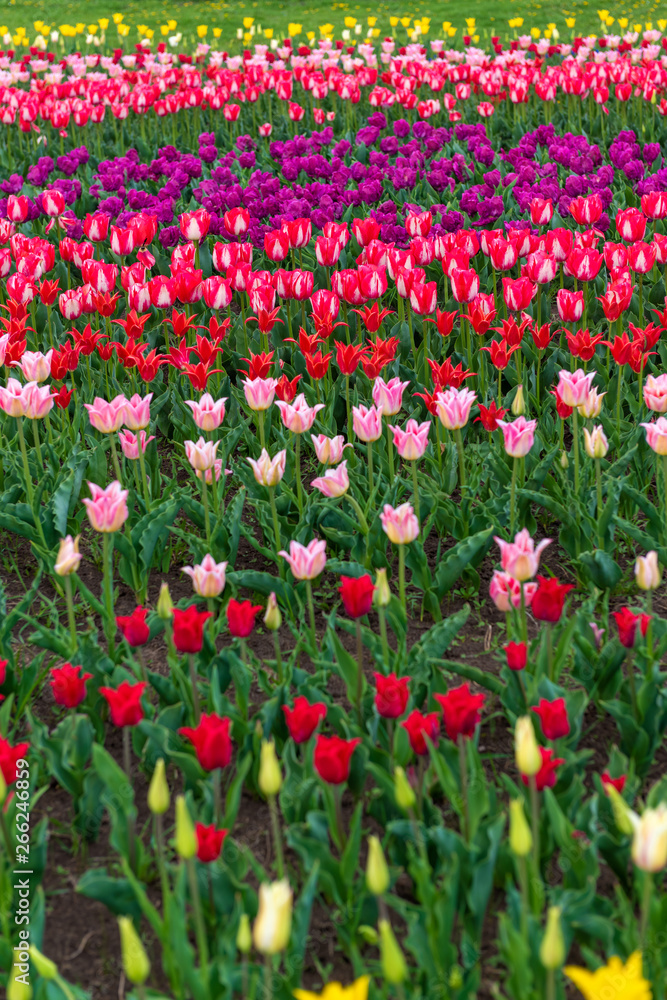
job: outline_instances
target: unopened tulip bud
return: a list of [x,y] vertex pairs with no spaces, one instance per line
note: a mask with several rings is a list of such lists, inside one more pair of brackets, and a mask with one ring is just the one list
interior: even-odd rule
[[609,448],[608,440],[601,425],[596,425],[591,433],[584,427],[585,448],[589,458],[600,459],[605,457]]
[[150,972],[150,962],[130,917],[120,916],[118,920],[121,939],[121,953],[123,969],[128,980],[135,985],[142,985],[146,980]]
[[[6,995],[7,1000],[32,1000],[33,992],[27,973],[21,968],[21,964],[16,957],[10,970],[9,977],[7,982]],[[15,956],[18,954],[14,952]]]
[[381,842],[377,836],[371,835],[368,839],[368,857],[366,871],[366,885],[369,891],[377,896],[383,895],[388,889],[390,880],[389,871],[382,848]]
[[70,534],[60,541],[58,554],[54,568],[56,575],[61,576],[67,576],[77,571],[81,561],[82,557],[79,553],[79,545],[80,535],[73,539]]
[[617,789],[612,784],[606,784],[605,790],[610,799],[616,825],[620,832],[626,835],[632,835],[634,828],[631,819],[631,810]]
[[511,413],[515,416],[522,416],[525,412],[525,404],[524,399],[523,386],[519,385],[511,405]]
[[358,932],[361,938],[368,944],[372,946],[376,946],[378,942],[379,938],[378,934],[375,928],[369,925],[360,925],[358,928]]
[[380,940],[380,951],[381,967],[384,978],[388,983],[395,985],[401,984],[407,977],[407,967],[405,959],[388,920],[381,918],[378,925]]
[[157,612],[160,619],[166,622],[173,618],[173,604],[167,582],[162,582],[157,604]]
[[636,561],[635,566],[635,575],[637,586],[641,589],[647,591],[653,590],[660,586],[662,573],[658,561],[657,552],[652,550],[648,552],[646,556],[639,556]]
[[178,795],[175,803],[176,815],[175,846],[176,850],[180,857],[186,860],[195,857],[197,850],[197,839],[194,825],[189,812],[184,795]]
[[569,465],[569,459],[567,453],[564,451],[562,451],[560,459],[560,463],[561,467],[564,471],[568,469]]
[[373,598],[373,602],[376,607],[387,607],[391,599],[391,592],[388,581],[386,568],[382,568],[377,571]]
[[35,945],[31,944],[29,948],[30,959],[39,976],[46,980],[55,980],[58,975],[58,968],[55,962],[49,959],[39,951]]
[[240,920],[236,938],[236,945],[238,950],[245,955],[249,954],[252,947],[252,937],[250,919],[246,913],[242,913]]
[[276,796],[280,790],[282,783],[282,778],[279,764],[275,750],[275,743],[272,741],[263,740],[261,745],[260,758],[260,764],[258,782],[262,794],[266,797]]
[[266,611],[264,618],[264,623],[269,631],[276,631],[281,627],[282,621],[282,616],[277,601],[275,593],[273,591],[269,596]]
[[463,975],[463,971],[459,965],[453,965],[450,971],[448,982],[450,989],[456,991],[460,990],[463,985],[464,980]]
[[531,830],[526,820],[522,799],[515,799],[510,802],[510,816],[509,833],[510,847],[513,853],[518,857],[525,857],[532,851],[533,841]]
[[274,955],[284,950],[288,944],[291,932],[292,912],[292,890],[287,880],[283,879],[273,883],[262,883],[259,888],[259,903],[258,912],[253,927],[253,939],[256,950],[265,955]]
[[545,932],[539,951],[540,960],[544,968],[548,970],[555,970],[561,967],[565,959],[565,944],[562,931],[561,920],[561,907],[552,906],[548,908]]
[[648,873],[657,873],[667,866],[667,806],[662,802],[657,808],[646,808],[640,817],[629,810],[628,815],[633,827],[632,858],[636,866],[641,870]]
[[532,719],[528,716],[522,716],[517,719],[515,731],[515,757],[518,770],[527,777],[535,776],[540,770],[542,765],[542,758],[533,727]]
[[147,800],[149,809],[153,815],[161,815],[167,812],[170,804],[170,795],[166,777],[165,763],[163,758],[158,758],[149,786]]
[[410,784],[403,768],[396,765],[394,772],[394,783],[396,803],[404,812],[408,812],[413,809],[416,803],[416,796],[414,790]]
[[1,768],[0,770],[0,808],[4,805],[6,799],[7,793],[7,785]]

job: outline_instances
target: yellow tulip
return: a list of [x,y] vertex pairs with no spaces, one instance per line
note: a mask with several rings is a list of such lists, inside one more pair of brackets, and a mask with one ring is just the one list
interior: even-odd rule
[[166,37],[169,33],[170,30],[167,24],[160,26],[160,30],[163,37]]
[[370,976],[362,976],[347,987],[337,982],[329,982],[321,993],[317,993],[300,989],[295,990],[293,994],[296,1000],[367,1000]]
[[405,28],[407,29],[409,26],[411,22],[412,18],[410,17],[402,17],[400,20],[401,25]]
[[597,1000],[601,997],[613,996],[618,1000],[651,1000],[651,984],[643,977],[641,951],[635,951],[624,964],[618,956],[612,956],[607,964],[600,967],[594,972],[578,966],[566,966],[563,971],[574,984],[586,1000]]
[[98,21],[100,27],[102,31],[104,31],[108,28],[109,24],[109,19],[107,18],[99,18]]
[[204,38],[208,31],[208,25],[199,25],[196,30],[199,38]]
[[397,26],[399,22],[399,18],[396,16],[390,16],[389,21],[390,19],[390,26],[393,28],[397,27]]
[[123,21],[124,15],[120,13],[113,13],[112,17],[114,24],[118,25]]
[[294,37],[302,32],[302,24],[290,22],[288,25],[288,33],[290,37]]
[[270,40],[273,38],[274,34],[274,29],[270,28],[265,28],[264,30],[264,34],[267,39]]
[[292,918],[292,890],[287,879],[272,883],[262,883],[259,888],[259,902],[258,913],[253,926],[253,938],[256,950],[265,955],[274,955],[284,950],[289,942]]
[[345,16],[344,21],[345,27],[350,29],[354,27],[357,22],[356,18],[349,16]]
[[[214,27],[216,28],[213,28],[213,34],[216,39],[220,38],[220,37],[222,33],[222,29],[218,27]],[[269,37],[268,34],[267,37]]]
[[624,30],[628,27],[629,22],[628,18],[619,18],[618,21],[619,27]]
[[247,30],[249,30],[251,26],[252,26],[254,22],[254,18],[252,17],[244,17],[243,20],[243,27]]

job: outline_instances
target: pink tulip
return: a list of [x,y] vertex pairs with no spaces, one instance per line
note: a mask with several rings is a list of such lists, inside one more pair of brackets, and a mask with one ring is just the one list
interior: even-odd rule
[[392,378],[386,383],[382,377],[378,376],[374,381],[373,386],[372,393],[374,404],[380,412],[381,416],[393,416],[399,412],[402,406],[402,401],[404,389],[409,385],[409,381],[403,382],[398,378]]
[[352,407],[353,417],[353,426],[354,432],[359,439],[367,443],[373,442],[379,439],[382,434],[382,418],[381,411],[374,406],[368,408],[362,405]]
[[504,571],[508,573],[511,577],[519,582],[525,582],[535,576],[539,567],[541,551],[551,543],[551,539],[544,539],[535,548],[535,542],[525,528],[515,536],[514,542],[508,542],[496,536],[493,537],[501,549],[501,564]]
[[43,419],[49,411],[50,412],[54,405],[53,400],[57,394],[50,391],[50,385],[40,386],[35,383],[28,383],[24,390],[24,402],[25,408],[24,415],[29,419]]
[[444,427],[450,430],[458,430],[467,424],[472,406],[476,401],[476,393],[466,388],[455,389],[450,388],[436,394],[436,406],[437,414]]
[[389,425],[393,435],[393,441],[401,458],[408,461],[414,461],[420,459],[424,454],[428,445],[428,437],[431,424],[427,421],[420,424],[414,419],[409,419],[404,430],[397,426]]
[[110,403],[99,397],[96,397],[93,404],[83,404],[88,412],[90,423],[97,430],[102,433],[116,433],[123,425],[125,417],[125,409],[127,401],[123,394],[116,396]]
[[662,374],[656,377],[648,373],[643,390],[644,402],[648,409],[658,413],[663,413],[667,412],[667,374]]
[[347,471],[347,461],[343,460],[335,469],[327,469],[323,477],[318,477],[312,481],[311,485],[318,490],[325,496],[329,498],[336,498],[345,494],[349,488],[349,477]]
[[185,449],[187,458],[194,470],[199,471],[205,471],[211,469],[214,465],[217,449],[219,445],[220,441],[214,442],[207,441],[201,436],[196,443],[190,440],[185,441]]
[[290,554],[283,550],[278,553],[289,563],[292,573],[297,580],[313,580],[322,573],[326,564],[326,541],[314,539],[306,546],[294,541],[290,541]]
[[395,508],[386,503],[380,516],[383,530],[393,544],[402,545],[408,544],[418,537],[419,531],[419,524],[418,519],[411,504],[407,502]]
[[341,461],[345,449],[353,446],[349,443],[345,443],[344,437],[340,435],[330,438],[323,434],[310,436],[319,462],[326,465],[335,465]]
[[151,441],[155,439],[154,435],[147,437],[145,429],[136,434],[128,430],[119,431],[119,436],[122,452],[126,459],[131,460],[138,460],[139,456],[139,451],[141,448],[141,454],[145,454],[147,445]]
[[67,576],[77,571],[79,567],[82,557],[79,551],[79,543],[80,535],[73,539],[71,535],[67,535],[64,539],[61,539],[58,553],[54,567],[55,573],[60,576]]
[[184,212],[179,219],[179,224],[182,235],[186,240],[199,242],[205,237],[209,230],[211,218],[209,212],[201,208],[191,212]]
[[572,407],[578,406],[584,403],[591,389],[591,384],[595,376],[595,371],[587,374],[580,368],[572,373],[562,369],[559,372],[559,382],[557,388],[558,393],[563,403]]
[[[204,476],[205,480],[208,485],[212,484],[213,480],[213,475],[215,475],[215,480],[217,483],[220,479],[222,474],[222,466],[223,464],[222,459],[216,459],[212,467],[203,471],[199,470],[195,470],[195,476],[200,482]],[[228,469],[224,469],[226,476],[232,475],[232,470]]]
[[274,400],[277,380],[273,378],[262,379],[257,378],[253,380],[249,379],[244,379],[244,390],[246,401],[250,409],[254,411],[265,411],[271,406]]
[[30,392],[36,383],[30,382],[23,386],[17,379],[9,378],[5,387],[0,387],[0,407],[9,417],[21,417],[25,415],[27,405]]
[[198,402],[193,400],[185,400],[185,404],[191,408],[194,421],[197,427],[203,431],[209,432],[218,428],[224,420],[225,414],[225,404],[228,397],[223,397],[215,401],[209,393],[203,394]]
[[[502,612],[509,612],[512,607],[518,609],[521,604],[521,584],[506,572],[495,570],[490,585],[490,595],[497,609]],[[524,602],[526,607],[530,607],[538,585],[537,583],[524,583]]]
[[641,426],[645,428],[647,442],[650,448],[657,454],[663,456],[667,455],[667,418],[663,417],[658,417],[656,421],[652,423],[641,423]]
[[497,424],[503,432],[505,452],[511,457],[518,458],[526,456],[533,446],[535,430],[537,424],[537,420],[526,420],[525,416],[520,416],[512,422],[497,420]]
[[86,507],[89,520],[93,529],[100,532],[109,533],[119,531],[128,516],[127,502],[128,491],[121,488],[121,484],[117,481],[113,481],[105,490],[93,483],[87,483],[91,493],[91,498],[84,498],[83,502]]
[[203,598],[211,598],[219,596],[225,588],[227,562],[216,563],[212,555],[206,554],[201,563],[192,567],[188,566],[182,568],[182,572],[191,577],[194,592]]
[[51,359],[53,354],[53,350],[49,350],[46,355],[39,352],[25,351],[19,363],[14,361],[13,366],[20,368],[25,379],[29,381],[42,382],[49,378],[51,373]]
[[11,334],[7,333],[0,336],[0,368],[5,364],[6,353],[9,345],[10,335]]
[[281,400],[276,400],[276,404],[280,410],[283,423],[286,428],[297,435],[309,431],[312,427],[318,412],[324,408],[324,404],[317,404],[313,407],[308,406],[304,393],[299,393],[292,403]]
[[286,457],[286,450],[282,450],[277,453],[273,459],[269,455],[268,451],[263,447],[259,460],[254,460],[248,457],[247,460],[253,469],[255,480],[259,485],[267,487],[274,487],[282,480],[285,471]]
[[150,422],[150,404],[153,394],[149,393],[146,397],[142,398],[139,394],[134,394],[126,403],[123,424],[130,430],[135,431],[147,428]]

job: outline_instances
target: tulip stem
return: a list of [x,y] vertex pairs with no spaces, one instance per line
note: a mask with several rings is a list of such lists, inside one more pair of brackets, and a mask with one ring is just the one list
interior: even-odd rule
[[264,410],[258,410],[258,426],[260,441],[260,445],[263,450],[265,447],[265,434],[264,421],[265,415]]
[[110,436],[112,462],[116,478],[122,486],[122,475],[115,442],[115,437],[112,433]]
[[577,497],[579,493],[579,451],[578,428],[578,411],[576,406],[572,410],[573,428],[574,469],[574,487]]
[[[123,758],[124,770],[130,787],[132,787],[131,746],[131,728],[128,724],[123,727]],[[127,829],[129,860],[130,867],[135,873],[135,820],[131,805],[127,815]]]
[[67,609],[68,621],[73,653],[77,647],[77,639],[76,624],[73,601],[72,589],[70,575],[66,574],[64,579],[64,583]]
[[[351,409],[350,390],[350,377],[347,373],[345,377],[346,381],[346,397],[347,419],[347,430],[348,442],[351,442],[353,433],[353,426]],[[349,327],[348,329],[348,337],[349,335]]]
[[282,881],[284,874],[284,864],[281,833],[278,808],[275,795],[269,795],[269,805],[276,858],[277,872],[278,879]]
[[529,906],[528,883],[528,876],[526,858],[522,856],[517,858],[517,862],[519,882],[522,905],[521,910],[521,927],[522,937],[527,941],[527,933]]
[[271,509],[276,549],[276,558],[278,558],[277,554],[281,547],[281,542],[280,529],[275,500],[274,487],[270,486],[268,488]]
[[461,430],[460,428],[456,428],[454,432],[458,452],[459,466],[459,482],[460,490],[463,491],[465,484],[465,475],[464,454]]
[[635,663],[631,655],[626,658],[626,670],[630,692],[633,715],[636,722],[639,723],[639,714],[637,697],[634,664]]
[[554,681],[554,665],[553,642],[553,635],[552,626],[550,622],[545,623],[547,646],[547,655],[548,675],[549,681]]
[[384,664],[388,667],[390,662],[389,657],[389,651],[387,629],[385,609],[381,605],[378,609],[378,613]]
[[531,806],[531,814],[533,841],[533,857],[536,875],[539,879],[540,862],[539,823],[539,801],[535,774],[529,777],[529,783]]
[[276,666],[278,681],[278,683],[282,685],[284,680],[283,667],[278,631],[276,628],[273,632],[274,649],[276,660]]
[[205,994],[208,992],[208,947],[203,917],[195,865],[193,858],[187,858],[186,864],[195,924],[195,932]]
[[115,632],[115,622],[113,600],[113,538],[111,532],[103,532],[103,583],[105,607],[106,612],[105,631],[110,655],[113,657],[115,650],[114,636]]
[[466,749],[463,735],[459,734],[458,739],[459,763],[461,787],[464,813],[463,820],[463,838],[466,844],[469,844],[470,830],[468,792],[467,766],[466,757]]
[[163,823],[161,814],[154,815],[154,827],[156,846],[157,861],[160,877],[163,901],[163,922],[167,923],[168,904],[169,892],[169,884],[165,860]]
[[213,768],[211,775],[213,791],[214,809],[214,821],[216,826],[220,826],[222,819],[222,806],[221,783],[221,767]]
[[420,525],[420,532],[421,530],[420,501],[419,487],[418,482],[416,465],[417,465],[416,461],[412,461],[411,463],[414,499],[415,512]]
[[301,477],[301,463],[300,446],[301,438],[300,434],[296,434],[295,451],[296,476],[297,498],[297,502],[299,513],[299,518],[301,519],[303,515],[303,503]]
[[211,537],[210,518],[208,500],[208,492],[206,478],[206,474],[207,470],[202,470],[201,474],[202,492],[202,499],[204,508],[205,524],[205,528],[207,544],[210,551],[211,541]]
[[194,712],[195,726],[199,725],[200,717],[200,704],[196,670],[194,656],[191,652],[189,655],[189,672],[191,685],[192,689],[193,707]]
[[400,544],[398,547],[399,571],[399,597],[403,608],[407,615],[405,580],[405,556],[404,545]]
[[311,580],[306,580],[307,601],[308,603],[310,627],[312,635],[313,645],[316,650],[317,643],[316,634],[315,619],[314,606]]
[[369,491],[369,497],[372,496],[374,487],[373,460],[373,448],[372,443],[370,440],[367,444],[368,471]]
[[22,458],[28,501],[35,518],[35,522],[42,542],[45,548],[47,548],[40,517],[34,512],[34,497],[33,486],[30,472],[27,452],[21,417],[17,417],[17,424],[19,441]]
[[645,871],[643,888],[639,935],[639,948],[644,951],[649,923],[651,903],[653,894],[654,882],[653,876],[651,872]]
[[600,459],[596,457],[595,460],[596,478],[597,498],[597,510],[598,532],[598,546],[601,550],[603,547],[603,541],[602,532],[600,526],[600,520],[603,508],[602,489],[601,464]]
[[520,605],[521,613],[522,635],[522,640],[526,646],[528,645],[527,617],[524,583],[522,580],[520,583]]
[[40,443],[40,439],[37,419],[32,419],[33,432],[33,436],[40,473],[43,469],[43,462]]
[[408,300],[406,300],[406,309],[408,314],[409,330],[411,349],[411,355],[414,360],[417,357],[414,336],[413,323],[412,310]]
[[620,448],[621,417],[622,379],[623,381],[623,365],[619,363],[617,396],[616,407],[616,417],[618,440],[618,445]]
[[555,973],[554,969],[548,969],[546,979],[546,1000],[555,1000],[556,993],[555,992]]
[[393,446],[393,434],[387,421],[386,427],[387,445],[387,452],[389,472],[389,478],[390,486],[393,486],[394,480],[394,469]]
[[667,541],[667,455],[662,455],[663,475],[664,501],[665,507],[665,536]]
[[144,499],[146,507],[146,513],[150,512],[151,507],[149,490],[148,485],[148,480],[146,471],[145,456],[140,437],[140,431],[137,431],[137,440],[139,464],[140,467],[142,483]]
[[358,618],[355,619],[356,635],[357,665],[356,692],[356,704],[359,726],[363,731],[362,702],[363,676],[363,662],[364,658],[361,628]]
[[513,466],[511,482],[510,503],[510,536],[513,537],[515,533],[516,519],[516,486],[518,466],[519,461],[517,457],[513,457]]

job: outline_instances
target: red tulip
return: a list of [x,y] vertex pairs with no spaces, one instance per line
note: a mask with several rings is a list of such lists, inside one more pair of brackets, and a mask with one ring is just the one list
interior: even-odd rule
[[656,245],[642,242],[637,242],[628,248],[628,265],[633,272],[643,274],[648,273],[652,268],[654,264],[656,256]]
[[452,289],[452,294],[455,300],[460,303],[466,303],[471,302],[476,298],[479,293],[479,277],[474,269],[457,269],[451,272],[450,278]]
[[480,721],[480,710],[485,700],[485,694],[472,694],[468,682],[451,689],[444,695],[436,694],[435,699],[440,704],[443,711],[444,724],[447,735],[453,742],[457,742],[460,735],[470,739]]
[[133,684],[124,680],[117,689],[105,687],[99,689],[109,704],[112,723],[118,727],[135,726],[144,718],[144,712],[141,703],[141,698],[146,687],[146,682],[140,682]]
[[641,210],[649,219],[661,219],[667,217],[667,192],[659,191],[655,191],[642,195],[641,200]]
[[630,207],[623,210],[618,211],[616,217],[616,226],[619,234],[624,241],[634,243],[643,240],[646,229],[647,220],[643,213],[638,209]]
[[339,591],[346,613],[351,617],[356,619],[368,614],[372,606],[373,595],[375,589],[372,578],[367,574],[357,578],[342,576]]
[[623,791],[626,783],[627,777],[626,775],[621,775],[616,778],[612,778],[606,769],[601,775],[601,781],[603,786],[608,795],[607,786],[611,785],[620,795]]
[[364,247],[373,240],[377,240],[380,234],[380,225],[375,219],[371,218],[362,219],[354,218],[352,226],[352,230],[355,237],[360,246]]
[[195,823],[195,831],[197,839],[197,859],[203,863],[210,863],[216,861],[220,856],[225,838],[228,832],[226,829],[216,829],[214,824],[207,826],[199,822]]
[[523,310],[527,308],[535,295],[536,289],[536,285],[527,278],[512,279],[507,277],[503,279],[503,292],[504,300],[508,310],[517,311]]
[[591,226],[598,221],[603,211],[603,204],[600,197],[597,193],[587,197],[578,197],[573,199],[570,204],[569,209],[571,215],[579,225]]
[[250,222],[250,218],[248,210],[244,208],[234,208],[224,213],[223,219],[223,223],[228,233],[233,236],[240,236],[245,235],[249,227]]
[[149,640],[150,630],[146,623],[147,609],[139,606],[128,616],[117,616],[116,619],[117,626],[130,646],[135,647],[139,647],[143,645]]
[[437,285],[435,281],[425,283],[419,282],[414,282],[410,290],[410,304],[415,313],[419,315],[429,315],[435,311],[437,298]]
[[427,736],[432,744],[437,744],[438,740],[440,722],[439,713],[433,712],[425,715],[416,709],[410,713],[407,719],[400,724],[406,729],[413,752],[420,756],[428,754],[428,748],[425,740]]
[[619,611],[613,613],[617,625],[619,638],[621,643],[625,648],[632,649],[636,642],[639,631],[643,638],[646,634],[651,617],[651,615],[645,614],[635,615],[629,608],[625,607]]
[[280,230],[275,230],[266,234],[264,238],[264,249],[265,253],[270,260],[275,262],[284,260],[288,255],[290,248],[290,243],[288,234]]
[[532,600],[531,609],[533,615],[538,621],[555,622],[559,621],[562,614],[565,599],[570,590],[575,589],[573,584],[560,584],[556,578],[548,578],[537,575],[538,586]]
[[603,256],[600,252],[593,248],[589,248],[575,247],[569,255],[565,264],[567,271],[577,279],[581,281],[590,281],[594,279],[599,272],[603,262]]
[[506,409],[497,407],[495,400],[492,400],[488,407],[478,403],[480,414],[473,422],[482,422],[484,429],[491,433],[498,429],[498,420],[502,419],[508,411]]
[[536,196],[530,203],[529,207],[532,225],[540,226],[547,225],[551,220],[554,214],[553,203],[551,199],[543,199]]
[[348,780],[352,755],[357,745],[362,742],[361,738],[346,740],[336,736],[328,737],[318,734],[314,754],[314,766],[321,779],[330,784],[339,785]]
[[86,681],[94,676],[90,673],[80,675],[81,667],[65,663],[60,667],[50,669],[51,677],[50,683],[56,703],[68,708],[75,708],[86,698]]
[[571,730],[567,714],[565,699],[561,697],[551,701],[541,699],[538,706],[533,706],[531,710],[539,716],[543,733],[546,739],[555,740],[567,736]]
[[240,638],[247,638],[252,632],[255,625],[255,618],[257,614],[262,608],[260,605],[256,606],[252,605],[251,601],[245,600],[241,602],[231,599],[227,605],[226,614],[228,627],[232,636]]
[[491,362],[496,369],[500,371],[504,370],[507,366],[510,358],[513,353],[519,349],[519,345],[515,345],[508,349],[507,343],[503,340],[499,341],[491,341],[489,345],[481,348],[481,350],[489,353]]
[[205,622],[211,617],[211,611],[200,612],[194,603],[184,610],[176,608],[173,613],[173,638],[176,649],[181,653],[196,653],[201,650],[203,643],[203,630]]
[[579,329],[576,334],[568,333],[566,335],[569,348],[572,355],[585,361],[590,361],[595,355],[595,351],[598,344],[602,339],[602,333],[591,336],[588,329],[584,330]]
[[299,744],[309,740],[321,720],[325,718],[327,710],[325,703],[309,703],[306,697],[302,695],[294,698],[294,706],[291,710],[286,704],[282,706],[288,730],[293,741]]
[[495,320],[496,314],[495,301],[492,293],[487,294],[481,293],[469,304],[468,315],[469,321],[477,334],[481,336],[487,333],[491,323]]
[[[557,779],[556,770],[561,764],[565,762],[563,758],[553,758],[553,750],[550,748],[539,747],[540,752],[542,759],[542,765],[539,772],[535,776],[536,787],[538,791],[542,791],[547,787],[551,788],[555,786]],[[521,778],[525,786],[529,786],[529,777],[522,774]]]
[[203,713],[196,727],[180,727],[178,733],[187,739],[193,744],[198,761],[204,770],[210,771],[228,766],[231,760],[232,752],[232,744],[230,733],[231,720],[220,716],[215,713],[207,714]]
[[105,240],[108,234],[110,218],[106,213],[101,212],[97,212],[93,214],[87,214],[84,220],[83,227],[86,238],[95,242],[99,242]]
[[0,768],[6,784],[10,785],[16,780],[17,766],[17,761],[23,759],[30,747],[30,743],[24,742],[12,747],[8,740],[0,736]]
[[376,672],[374,676],[376,681],[375,705],[380,716],[390,719],[395,719],[401,716],[405,710],[409,697],[408,683],[412,679],[406,676],[400,678],[394,673],[384,675]]
[[526,666],[528,649],[526,643],[509,642],[504,648],[508,667],[512,670],[517,671],[523,670]]

